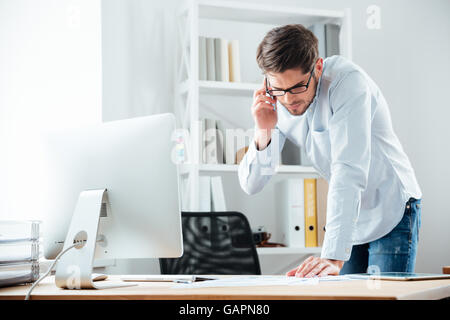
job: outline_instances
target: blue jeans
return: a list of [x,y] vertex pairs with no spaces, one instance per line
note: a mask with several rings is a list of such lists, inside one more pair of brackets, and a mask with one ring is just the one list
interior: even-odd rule
[[353,246],[350,259],[344,263],[343,267],[339,274],[363,273],[392,272],[414,272],[418,241],[419,239],[419,231],[421,223],[421,199],[410,198],[405,206],[405,211],[402,219],[396,227],[389,233],[383,237],[369,243]]

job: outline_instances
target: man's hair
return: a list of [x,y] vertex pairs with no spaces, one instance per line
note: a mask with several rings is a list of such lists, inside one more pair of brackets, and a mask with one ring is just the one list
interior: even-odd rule
[[318,58],[318,40],[312,32],[300,24],[291,24],[274,28],[268,32],[258,47],[256,58],[258,65],[264,73],[281,73],[287,70],[300,68],[303,73],[310,72]]

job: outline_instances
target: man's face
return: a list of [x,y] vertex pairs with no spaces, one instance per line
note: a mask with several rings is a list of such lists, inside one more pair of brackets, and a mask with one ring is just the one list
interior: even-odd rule
[[[278,96],[277,99],[292,115],[299,116],[304,114],[314,98],[317,86],[317,83],[322,71],[322,59],[319,59],[314,69],[314,73],[310,81],[308,89],[304,92],[297,94],[293,94],[287,91],[284,96]],[[290,69],[280,73],[269,73],[267,76],[269,89],[277,90],[285,90],[297,85],[306,85],[311,74],[309,69],[307,73],[303,73],[301,69]]]

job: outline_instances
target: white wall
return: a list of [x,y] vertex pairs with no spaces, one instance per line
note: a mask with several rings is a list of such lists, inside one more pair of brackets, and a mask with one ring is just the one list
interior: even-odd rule
[[176,30],[174,10],[176,2],[171,0],[162,2],[158,1],[136,0],[102,0],[102,26],[103,100],[103,121],[108,121],[135,117],[167,112],[173,112],[174,96],[174,78],[176,61],[175,42],[175,34]]
[[39,133],[46,129],[77,126],[84,124],[97,123],[101,121],[101,35],[100,0],[0,0],[0,200],[0,219],[43,219],[42,214],[37,211],[41,197],[40,192],[42,188],[40,181],[45,178],[45,172],[40,171],[39,156]]

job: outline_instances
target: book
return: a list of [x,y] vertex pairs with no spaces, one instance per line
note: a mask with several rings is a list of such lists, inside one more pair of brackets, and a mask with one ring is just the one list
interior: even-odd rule
[[226,163],[226,154],[225,150],[226,146],[226,129],[223,124],[224,123],[220,120],[216,120],[216,126],[217,130],[216,134],[217,138],[217,147],[218,159],[218,163]]
[[214,38],[206,38],[206,52],[207,72],[207,80],[211,81],[215,81],[216,79],[215,66],[215,51]]
[[208,79],[207,72],[207,64],[206,41],[206,37],[200,36],[199,39],[199,80],[206,80]]
[[218,38],[214,38],[215,52],[215,80],[218,81],[229,82],[229,69],[228,46],[228,41],[224,39]]
[[199,140],[198,144],[199,148],[199,163],[207,163],[205,147],[205,142],[206,136],[205,138],[206,124],[206,120],[207,119],[203,118],[197,122],[198,128],[198,136]]
[[236,154],[237,150],[236,145],[237,147],[236,140],[236,130],[234,129],[227,129],[225,135],[224,143],[224,147],[225,163],[228,164],[236,164]]
[[304,184],[303,179],[299,178],[294,179],[292,178],[278,182],[275,187],[275,196],[277,215],[280,221],[279,228],[282,243],[289,247],[305,247],[305,232],[304,203],[304,197],[303,188]]
[[40,221],[28,220],[24,221],[14,220],[0,220],[0,243],[13,243],[23,241],[27,241],[38,240],[40,237],[40,228],[39,230]]
[[214,119],[206,118],[205,126],[204,141],[204,158],[208,164],[218,164],[219,162],[217,148],[217,137],[216,120]]
[[308,29],[313,32],[316,37],[318,40],[318,51],[319,57],[325,58],[327,57],[326,53],[326,49],[325,28],[325,24],[323,23],[317,23],[312,25],[308,28]]
[[240,63],[239,45],[239,41],[237,40],[230,40],[228,43],[229,68],[229,81],[232,82],[241,82]]
[[222,177],[220,176],[215,176],[211,177],[211,183],[212,205],[212,210],[210,211],[227,211],[226,206],[224,192],[222,181]]
[[320,178],[316,180],[317,212],[317,223],[318,243],[318,247],[322,247],[325,234],[326,219],[327,209],[328,184],[328,183],[324,178]]
[[318,247],[317,234],[317,218],[316,195],[316,179],[304,179],[304,206],[305,228],[305,247]]
[[0,265],[0,287],[12,286],[15,285],[34,282],[39,278],[39,261],[33,261],[25,263],[15,264]]
[[325,44],[326,52],[326,57],[329,57],[335,55],[340,55],[339,36],[340,30],[340,26],[336,24],[325,24],[325,38],[326,46]]
[[202,212],[210,212],[211,210],[211,177],[209,176],[199,176],[199,211]]

